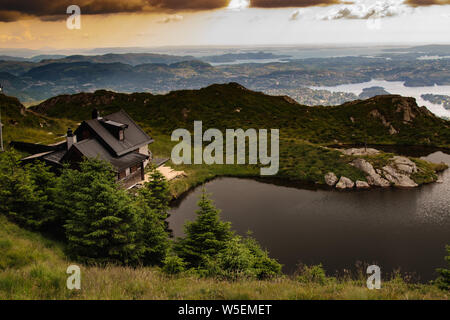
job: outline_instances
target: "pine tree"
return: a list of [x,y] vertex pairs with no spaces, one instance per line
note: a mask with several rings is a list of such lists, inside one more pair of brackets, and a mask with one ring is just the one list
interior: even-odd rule
[[147,204],[146,199],[141,196],[138,196],[135,203],[137,209],[139,221],[138,243],[141,248],[141,262],[145,265],[161,265],[167,254],[170,247],[169,236],[165,229],[164,221],[162,221],[158,213],[151,209]]
[[119,187],[115,180],[115,176],[109,163],[97,160],[86,160],[80,164],[80,171],[71,170],[66,168],[63,175],[59,194],[61,207],[65,209],[67,220],[65,226],[69,253],[73,258],[86,262],[125,264],[132,264],[138,261],[142,253],[140,247],[137,243],[138,223],[138,212],[132,198],[123,190]]
[[175,249],[179,256],[185,260],[190,267],[198,267],[204,262],[204,258],[209,258],[216,255],[225,248],[227,244],[233,237],[233,233],[230,228],[230,223],[221,221],[219,216],[220,212],[214,205],[206,193],[204,188],[201,197],[198,203],[199,209],[196,213],[197,217],[195,221],[186,223],[185,228],[185,238],[179,239],[176,244]]
[[31,165],[26,165],[25,170],[27,171],[34,186],[36,195],[39,197],[39,206],[35,209],[41,211],[37,213],[39,219],[40,230],[57,235],[62,235],[59,233],[55,232],[54,227],[58,220],[58,213],[55,209],[55,203],[58,181],[59,183],[59,178],[42,162],[37,162]]
[[150,178],[149,182],[145,183],[144,188],[140,189],[140,193],[146,200],[148,206],[157,213],[162,221],[168,218],[170,208],[169,206],[169,202],[171,198],[168,183],[164,176],[154,167],[153,167],[150,174]]
[[1,154],[0,161],[0,211],[20,225],[31,229],[38,230],[49,220],[51,215],[47,210],[51,207],[48,201],[48,196],[49,186],[54,176],[42,165],[28,166],[25,170],[20,163],[20,155],[14,151],[9,151]]

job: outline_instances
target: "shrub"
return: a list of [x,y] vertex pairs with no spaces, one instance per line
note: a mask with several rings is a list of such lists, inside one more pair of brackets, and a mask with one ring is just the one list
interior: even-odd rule
[[446,248],[448,254],[445,258],[446,262],[447,262],[448,266],[447,268],[443,268],[437,269],[437,271],[440,275],[436,281],[437,286],[443,290],[450,290],[450,245],[447,245]]
[[217,256],[207,259],[206,268],[211,276],[220,276],[229,280],[233,280],[244,277],[253,277],[255,274],[254,266],[255,258],[251,253],[248,247],[242,241],[241,237],[237,236],[228,241],[226,246]]
[[265,279],[272,278],[281,274],[281,265],[274,259],[269,258],[267,252],[262,249],[255,239],[249,237],[243,238],[239,236],[235,236],[227,243],[226,247],[215,256],[205,258],[204,266],[204,270],[200,270],[202,275],[213,276],[218,276],[230,280],[236,280],[242,278],[248,278]]
[[179,274],[185,271],[186,263],[181,258],[174,254],[165,257],[163,261],[163,266],[162,270],[164,273],[172,275]]
[[268,279],[282,274],[282,266],[277,260],[270,258],[268,252],[262,249],[258,242],[248,234],[246,238],[244,238],[244,242],[246,246],[250,251],[250,252],[253,257],[253,267],[255,276],[259,279]]
[[324,269],[323,268],[322,264],[318,264],[320,265],[307,266],[305,265],[300,267],[300,273],[297,277],[297,280],[302,283],[318,283],[316,284],[324,285],[329,282],[330,278],[327,277]]

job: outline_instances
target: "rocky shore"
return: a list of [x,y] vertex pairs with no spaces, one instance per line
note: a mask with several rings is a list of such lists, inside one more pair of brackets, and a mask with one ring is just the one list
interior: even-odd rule
[[[415,174],[422,173],[423,170],[414,161],[407,157],[403,156],[395,156],[389,157],[381,166],[379,162],[375,165],[371,162],[376,162],[377,156],[381,156],[384,154],[378,150],[370,148],[352,148],[350,149],[340,150],[343,154],[354,158],[349,164],[360,170],[365,174],[366,181],[353,181],[345,176],[337,177],[335,173],[329,172],[323,177],[328,186],[333,187],[339,190],[362,189],[368,189],[376,187],[387,188],[393,187],[400,188],[415,188],[421,184],[414,180]],[[429,178],[434,182],[438,180],[437,176],[433,170],[432,176]]]

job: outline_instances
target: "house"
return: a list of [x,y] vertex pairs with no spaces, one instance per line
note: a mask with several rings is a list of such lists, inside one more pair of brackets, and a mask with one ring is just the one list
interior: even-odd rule
[[43,146],[42,152],[33,155],[23,159],[24,163],[40,160],[53,167],[62,167],[64,163],[70,163],[73,168],[85,158],[98,158],[106,161],[110,163],[114,169],[117,175],[117,179],[124,187],[129,188],[145,179],[144,169],[152,159],[152,155],[148,147],[154,140],[142,130],[124,110],[102,117],[101,118],[97,110],[92,111],[92,119],[84,121],[79,126],[74,132],[69,128],[67,134],[66,140],[51,146]]

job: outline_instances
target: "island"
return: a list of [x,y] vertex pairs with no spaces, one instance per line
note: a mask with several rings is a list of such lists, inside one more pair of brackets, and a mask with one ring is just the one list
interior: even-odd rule
[[439,104],[443,105],[445,109],[450,110],[450,97],[449,95],[445,95],[427,94],[422,94],[421,97],[425,100],[435,104]]

